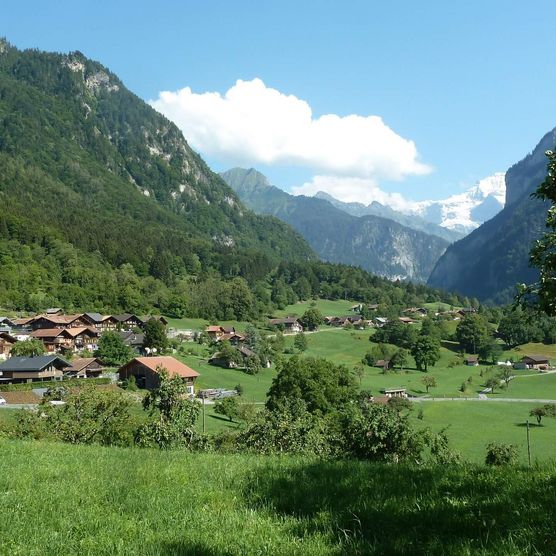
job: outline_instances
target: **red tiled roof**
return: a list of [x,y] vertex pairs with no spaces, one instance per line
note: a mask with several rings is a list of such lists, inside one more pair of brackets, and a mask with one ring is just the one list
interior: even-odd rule
[[[177,375],[186,378],[191,378],[198,377],[199,373],[195,371],[183,363],[170,356],[159,356],[155,357],[139,357],[131,361],[136,361],[147,367],[157,373],[159,368],[163,368],[167,370],[171,376]],[[124,366],[124,367],[130,364],[131,362]]]

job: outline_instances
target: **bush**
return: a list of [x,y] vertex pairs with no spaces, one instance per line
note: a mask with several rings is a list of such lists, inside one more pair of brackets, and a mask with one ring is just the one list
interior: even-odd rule
[[487,445],[487,452],[485,462],[488,465],[494,465],[498,466],[503,465],[508,465],[516,463],[517,459],[517,448],[513,445],[494,442]]

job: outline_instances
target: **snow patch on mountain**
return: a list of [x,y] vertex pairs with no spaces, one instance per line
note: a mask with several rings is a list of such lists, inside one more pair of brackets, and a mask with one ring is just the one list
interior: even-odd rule
[[409,212],[446,228],[466,233],[470,232],[494,216],[505,206],[505,173],[500,172],[481,180],[468,190],[462,193],[453,195],[444,200],[432,201],[422,201],[414,203]]

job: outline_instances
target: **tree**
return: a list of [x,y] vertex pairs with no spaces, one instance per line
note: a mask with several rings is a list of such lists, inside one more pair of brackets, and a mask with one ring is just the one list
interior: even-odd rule
[[392,356],[390,360],[391,363],[394,368],[397,366],[402,370],[408,361],[409,352],[405,348],[401,348],[396,350]]
[[216,402],[214,408],[215,413],[226,416],[232,422],[234,418],[238,417],[239,413],[239,405],[235,397],[228,397],[223,399]]
[[157,369],[160,380],[159,386],[148,392],[143,401],[143,409],[149,412],[149,420],[140,427],[136,434],[136,443],[142,446],[157,446],[162,449],[177,447],[190,447],[195,437],[195,425],[200,409],[199,404],[186,398],[187,386],[181,377],[176,375],[170,378],[167,370],[161,367]]
[[163,353],[166,349],[168,345],[168,340],[165,326],[161,321],[151,317],[146,323],[144,329],[144,347],[154,350],[159,353]]
[[499,387],[500,385],[500,379],[498,378],[493,377],[488,379],[485,383],[485,388],[491,391],[491,393],[494,393],[495,389]]
[[424,385],[426,389],[426,392],[429,393],[429,390],[432,386],[433,388],[437,387],[437,385],[435,377],[431,376],[424,376],[421,380],[421,381]]
[[336,365],[324,359],[319,359],[308,357],[293,356],[288,360],[283,362],[269,390],[266,405],[268,409],[272,410],[285,400],[297,398],[304,401],[309,412],[325,414],[339,409],[342,405],[355,398],[356,389],[354,380],[352,375],[344,365]]
[[365,375],[364,367],[360,365],[356,365],[353,370],[356,377],[358,378],[360,386],[361,386],[362,380]]
[[556,417],[556,404],[545,404],[545,405],[535,408],[530,412],[530,416],[534,416],[540,426],[542,417]]
[[504,366],[497,375],[496,377],[499,381],[503,381],[505,385],[506,389],[509,386],[510,380],[512,376],[511,369],[511,367]]
[[348,413],[345,428],[345,441],[347,451],[357,458],[375,461],[382,461],[396,463],[404,461],[412,461],[418,458],[424,446],[422,436],[411,428],[407,415],[397,411],[391,407],[367,402],[363,402],[359,410],[354,410]]
[[516,346],[524,344],[532,340],[533,337],[541,335],[535,320],[533,320],[530,312],[524,311],[520,306],[513,310],[508,312],[501,320],[498,327],[498,332],[508,347],[512,348]]
[[543,417],[547,415],[546,409],[543,407],[539,407],[532,409],[530,412],[530,416],[535,417],[538,425],[541,425],[542,416]]
[[556,247],[556,152],[549,150],[545,153],[548,159],[547,177],[539,186],[534,196],[540,200],[550,201],[551,205],[547,212],[546,225],[547,231],[542,238],[536,241],[530,253],[530,265],[537,267],[540,271],[539,281],[528,286],[522,283],[519,287],[517,301],[527,305],[531,305],[551,316],[556,316],[556,259],[553,254]]
[[295,337],[294,342],[294,347],[300,352],[306,351],[308,347],[308,342],[306,337],[304,333],[303,332],[299,332]]
[[[76,444],[128,445],[131,440],[129,425],[130,415],[130,402],[119,392],[107,390],[99,390],[90,384],[73,392],[63,392],[57,389],[44,398],[39,411],[24,410],[16,426],[15,434],[20,437],[45,438]],[[59,399],[63,397],[64,405],[54,406],[48,402],[52,399]]]
[[489,361],[494,365],[498,360],[503,353],[503,349],[501,345],[494,339],[490,339],[485,342],[479,349],[479,356],[482,360]]
[[440,359],[440,346],[437,340],[433,338],[422,336],[420,336],[411,349],[411,353],[415,360],[418,370],[427,372],[429,366],[434,366],[436,362]]
[[477,354],[481,348],[488,340],[490,336],[487,323],[481,315],[474,313],[470,313],[463,318],[459,323],[456,329],[456,337],[460,345],[461,349],[468,353]]
[[98,348],[95,354],[104,364],[111,366],[117,367],[121,366],[133,358],[134,354],[133,350],[125,344],[121,336],[116,331],[108,331],[103,333],[98,342]]
[[262,368],[260,359],[258,355],[254,354],[247,357],[245,361],[245,373],[253,375],[258,374]]
[[22,341],[16,342],[13,346],[10,353],[12,357],[33,357],[43,355],[46,351],[43,342],[37,339],[32,338]]
[[312,331],[317,329],[324,321],[324,318],[322,314],[318,309],[311,307],[305,311],[300,320],[304,328]]

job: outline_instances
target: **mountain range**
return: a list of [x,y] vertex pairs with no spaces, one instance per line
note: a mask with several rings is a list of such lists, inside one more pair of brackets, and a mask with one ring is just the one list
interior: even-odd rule
[[409,279],[420,282],[426,281],[437,260],[449,245],[447,239],[405,226],[389,218],[372,214],[357,217],[339,208],[323,198],[290,195],[281,189],[270,184],[266,177],[254,169],[235,168],[220,174],[246,205],[257,213],[273,215],[289,224],[305,238],[309,244],[323,260],[359,266],[373,273],[393,279]]
[[339,208],[355,216],[360,216],[372,214],[392,219],[406,226],[439,236],[451,242],[460,239],[494,216],[504,207],[505,195],[505,178],[504,173],[497,173],[479,181],[473,186],[464,192],[456,194],[442,200],[429,200],[414,202],[408,202],[405,209],[395,210],[376,201],[368,205],[353,202],[347,203],[338,200],[324,192],[317,192],[315,196],[327,200]]
[[467,295],[476,297],[483,301],[495,303],[505,303],[510,301],[516,292],[515,287],[516,283],[532,283],[538,278],[538,271],[529,266],[529,253],[533,243],[544,232],[547,213],[550,203],[530,197],[547,175],[547,160],[544,154],[546,150],[553,149],[556,144],[556,127],[544,136],[532,152],[519,162],[511,167],[505,175],[506,187],[506,200],[504,209],[466,237],[450,246],[437,263],[429,279],[428,284]]

